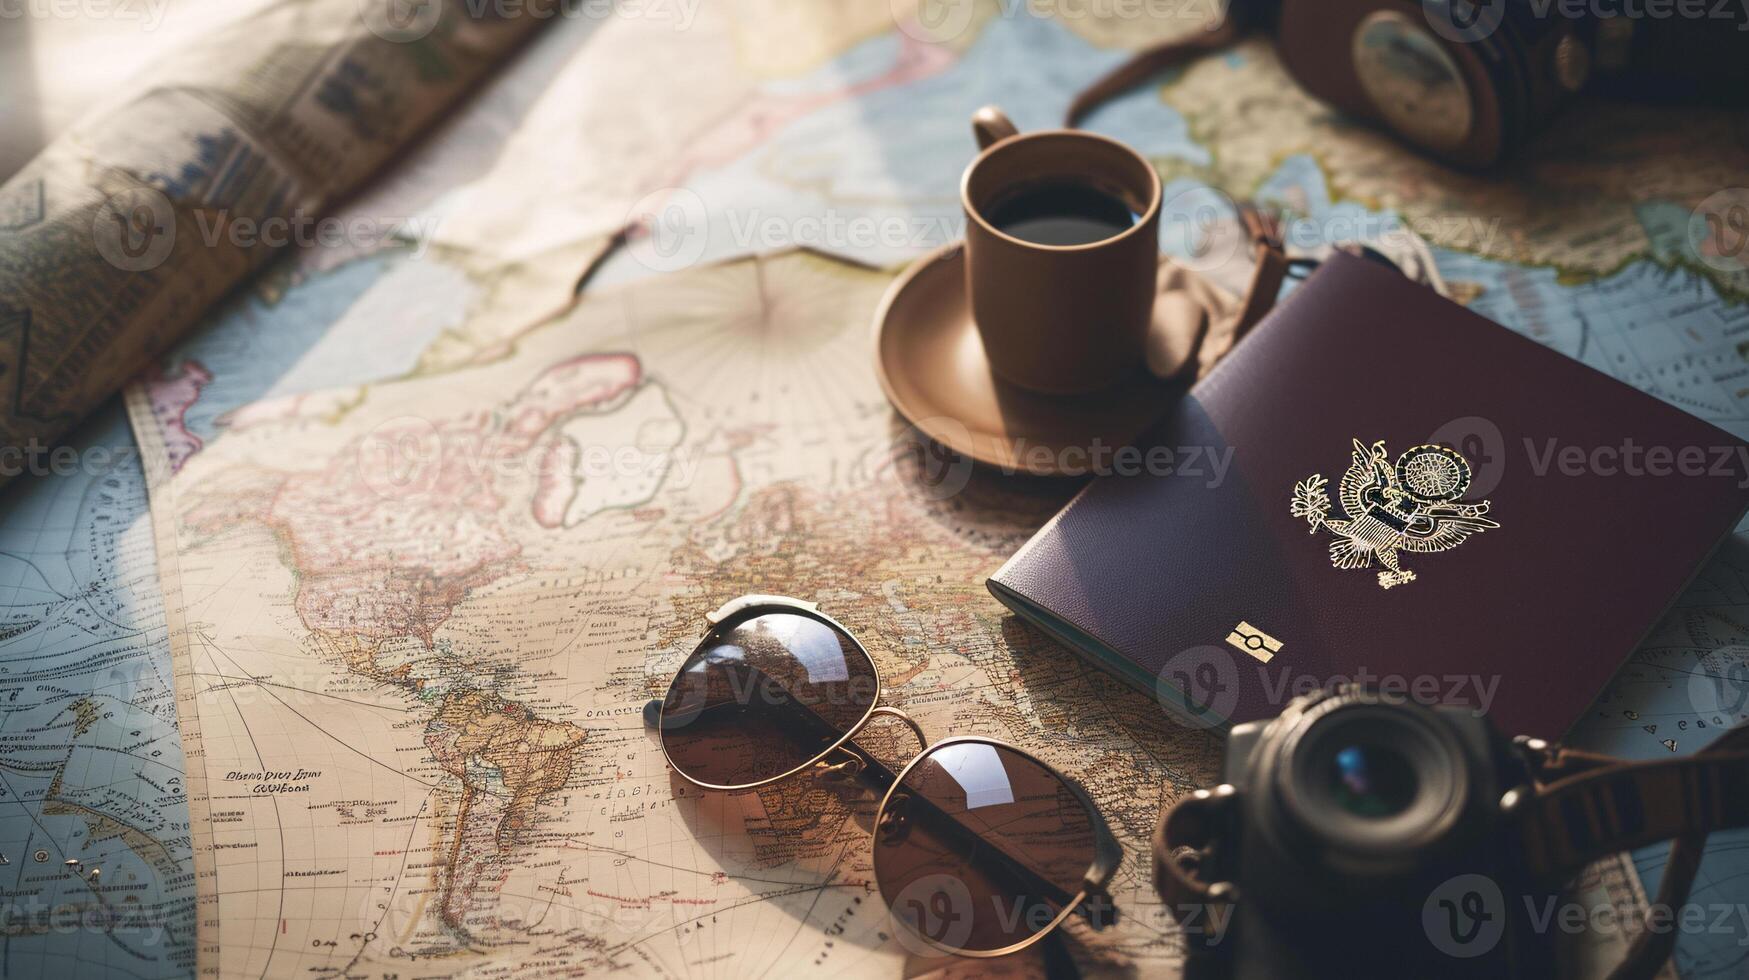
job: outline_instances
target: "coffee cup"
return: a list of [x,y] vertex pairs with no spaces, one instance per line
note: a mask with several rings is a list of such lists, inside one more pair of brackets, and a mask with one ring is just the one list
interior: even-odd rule
[[1039,393],[1061,395],[1093,393],[1131,381],[1143,371],[1156,293],[1162,184],[1153,166],[1135,151],[1113,139],[1081,130],[1049,130],[1022,134],[999,110],[988,106],[973,115],[973,127],[981,152],[964,173],[960,190],[966,219],[965,260],[970,309],[992,370],[1001,380]]

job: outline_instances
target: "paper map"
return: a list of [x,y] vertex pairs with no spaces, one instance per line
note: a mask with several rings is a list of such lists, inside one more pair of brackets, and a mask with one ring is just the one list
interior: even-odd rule
[[[0,537],[0,647],[20,693],[7,714],[0,879],[47,902],[92,891],[63,861],[148,883],[134,894],[197,929],[148,952],[142,975],[384,975],[520,966],[531,976],[616,964],[671,975],[737,975],[796,966],[891,975],[906,958],[869,886],[866,803],[847,803],[799,784],[738,798],[699,797],[670,780],[638,714],[701,630],[701,613],[733,592],[787,592],[821,602],[869,642],[891,690],[933,736],[986,733],[1024,744],[1087,785],[1129,852],[1115,892],[1127,924],[1074,940],[1088,972],[1175,964],[1177,942],[1151,905],[1145,842],[1162,803],[1212,779],[1217,745],[1018,625],[984,593],[982,580],[1059,502],[1060,492],[973,474],[960,494],[918,477],[912,444],[874,387],[866,331],[887,275],[790,245],[887,266],[957,234],[955,183],[972,150],[965,118],[980,103],[1000,102],[1024,129],[1052,124],[1074,89],[1121,58],[1121,30],[994,9],[948,39],[898,29],[886,11],[777,3],[741,10],[705,3],[684,32],[648,19],[559,24],[532,102],[495,157],[426,168],[454,191],[407,196],[440,222],[433,244],[284,262],[135,388],[129,401],[156,475],[152,503],[165,601],[154,591],[138,475],[115,476],[92,505],[93,478],[45,478],[9,488]],[[1452,177],[1336,120],[1292,89],[1264,46],[1246,45],[1113,105],[1088,122],[1155,158],[1182,216],[1202,216],[1211,184],[1287,208],[1308,238],[1370,237],[1407,223],[1428,238],[1447,281],[1479,311],[1744,435],[1745,272],[1691,256],[1685,215],[1749,162],[1742,140],[1704,116],[1649,118],[1630,142],[1596,109],[1569,112],[1521,173],[1519,194]],[[1575,733],[1584,746],[1644,757],[1692,751],[1743,711],[1733,692],[1749,650],[1744,544],[1723,550]],[[642,208],[678,220],[671,237],[621,252],[577,311],[534,329],[587,249]],[[140,942],[8,930],[8,964],[110,965]],[[166,678],[176,666],[191,800],[143,781],[139,745],[173,750]],[[1747,950],[1740,934],[1682,936],[1682,976],[1735,976]],[[1741,902],[1742,834],[1713,841],[1695,900]],[[60,800],[139,822],[200,884],[159,865]],[[587,99],[627,62],[640,65],[633,97]],[[94,633],[69,597],[89,597],[120,625]],[[1205,228],[1180,222],[1166,247],[1187,255]],[[480,493],[453,497],[448,465],[482,482]],[[810,232],[797,218],[836,214],[841,232]],[[81,732],[81,699],[115,703]],[[857,226],[904,232],[872,243],[851,237]],[[103,667],[86,650],[95,637],[115,650]],[[1636,861],[1654,891],[1658,857]]]

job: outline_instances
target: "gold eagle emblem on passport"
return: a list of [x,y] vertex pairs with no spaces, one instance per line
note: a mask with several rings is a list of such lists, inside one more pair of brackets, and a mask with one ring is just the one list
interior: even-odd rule
[[1338,488],[1342,517],[1332,520],[1328,483],[1319,473],[1294,484],[1291,515],[1306,520],[1314,534],[1322,527],[1336,537],[1329,547],[1330,562],[1338,569],[1383,568],[1376,577],[1385,590],[1415,580],[1415,573],[1402,565],[1402,553],[1434,553],[1454,549],[1472,534],[1501,526],[1485,517],[1491,502],[1458,503],[1471,486],[1471,466],[1461,454],[1445,446],[1425,445],[1408,449],[1391,464],[1383,440],[1368,446],[1354,439],[1351,463]]

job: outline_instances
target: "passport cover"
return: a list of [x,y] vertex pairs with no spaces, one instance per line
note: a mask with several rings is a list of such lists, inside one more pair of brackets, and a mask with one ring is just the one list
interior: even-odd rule
[[1749,506],[1749,446],[1731,434],[1469,311],[1382,265],[1339,252],[1288,297],[1166,416],[1146,444],[1171,449],[1176,459],[1231,457],[1219,480],[1212,465],[1166,475],[1103,475],[1090,483],[987,582],[994,596],[1044,631],[1130,683],[1218,726],[1271,717],[1310,686],[1367,678],[1410,695],[1484,707],[1502,731],[1556,739],[1566,733]]

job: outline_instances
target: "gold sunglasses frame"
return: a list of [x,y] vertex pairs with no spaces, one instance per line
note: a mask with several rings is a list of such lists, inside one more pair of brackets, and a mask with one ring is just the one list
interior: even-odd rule
[[[667,695],[681,676],[678,669],[662,699],[655,701],[657,740],[669,769],[688,782],[703,789],[724,792],[742,792],[763,787],[814,769],[823,773],[856,775],[881,766],[852,740],[877,716],[893,717],[910,727],[921,748],[894,777],[882,796],[873,821],[878,834],[895,793],[915,767],[940,748],[959,743],[977,743],[995,746],[1025,758],[1049,773],[1070,790],[1089,815],[1094,833],[1094,858],[1077,891],[1050,922],[1020,942],[993,950],[966,950],[942,944],[911,928],[906,930],[934,948],[954,955],[975,958],[992,958],[1012,954],[1038,943],[1078,912],[1087,917],[1096,930],[1115,922],[1115,911],[1107,918],[1086,908],[1089,898],[1100,897],[1105,908],[1110,908],[1108,885],[1122,860],[1122,850],[1105,819],[1083,787],[1029,751],[1005,741],[977,736],[955,736],[930,744],[919,724],[901,709],[879,704],[885,687],[878,663],[849,628],[819,610],[817,604],[784,596],[753,594],[733,599],[705,616],[710,628],[682,662],[682,666],[717,636],[726,624],[737,623],[763,610],[801,615],[825,623],[849,639],[868,664],[875,679],[875,696],[866,712],[841,738],[807,761],[780,774],[746,784],[718,785],[697,780],[675,765],[664,741]],[[827,761],[839,753],[847,757],[837,762]],[[874,868],[875,884],[879,891],[879,871]]]

